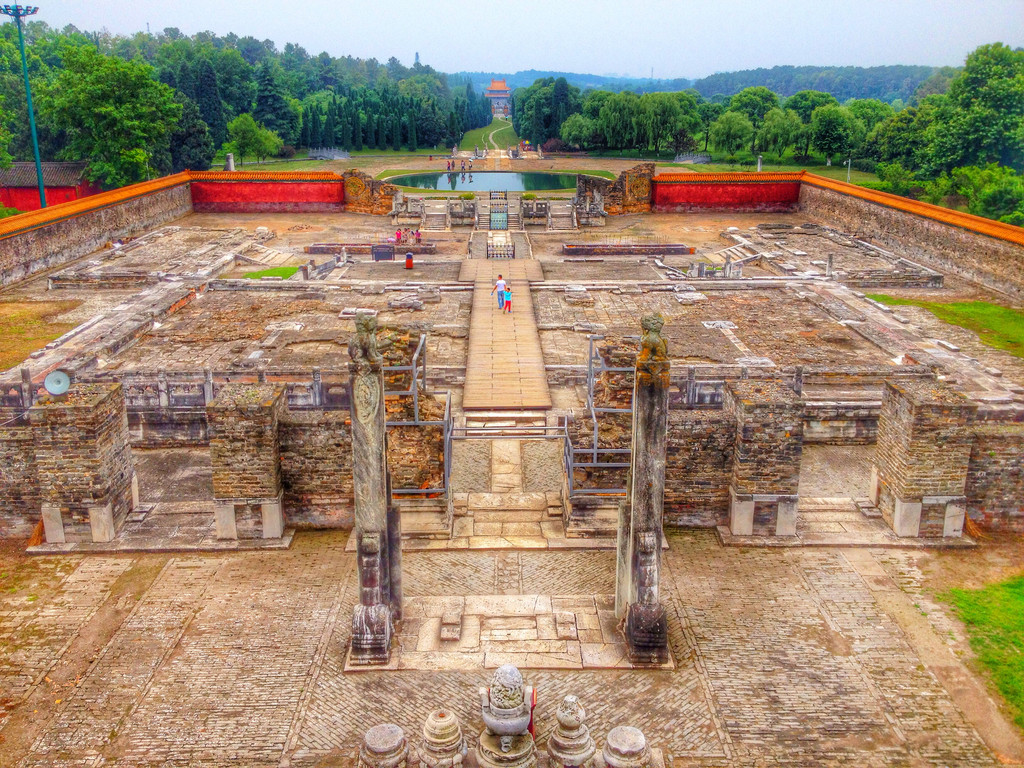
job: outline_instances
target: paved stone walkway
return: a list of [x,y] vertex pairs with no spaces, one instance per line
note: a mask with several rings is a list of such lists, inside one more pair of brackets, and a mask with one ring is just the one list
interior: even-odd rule
[[[470,324],[466,381],[462,405],[464,410],[542,410],[551,408],[551,399],[544,367],[544,361],[529,288],[529,281],[543,279],[541,267],[537,260],[468,260],[463,263],[460,281],[474,281],[473,307]],[[509,314],[498,311],[496,296],[489,295],[499,274],[503,274],[512,287],[513,311]]]
[[[244,766],[255,768],[350,766],[353,749],[367,727],[395,721],[414,742],[428,712],[443,704],[454,711],[472,745],[481,729],[477,689],[491,674],[485,669],[342,672],[357,592],[354,555],[344,552],[344,533],[300,533],[289,551],[176,556],[56,557],[20,565],[33,571],[31,591],[0,594],[0,698],[11,717],[0,731],[0,765],[66,767]],[[958,702],[958,686],[943,687],[940,665],[974,679],[953,653],[931,658],[905,622],[919,623],[941,650],[949,619],[914,591],[919,551],[722,549],[710,531],[670,534],[663,585],[675,671],[525,669],[527,682],[538,687],[537,736],[543,750],[562,695],[579,695],[599,743],[613,725],[634,724],[671,756],[673,766],[868,766],[946,766],[976,768],[998,764]],[[458,588],[470,608],[499,596],[548,596],[554,617],[557,595],[607,595],[613,585],[614,552],[407,552],[402,579],[408,601],[425,611]],[[530,620],[491,626],[489,642],[522,629],[523,648],[542,648],[541,634],[552,634],[547,619],[534,611]],[[589,607],[557,603],[596,644],[606,633],[595,601],[596,627]],[[78,662],[82,670],[59,688],[46,680]],[[412,641],[412,622],[399,635]],[[1005,764],[1019,764],[1020,754],[1010,754]]]

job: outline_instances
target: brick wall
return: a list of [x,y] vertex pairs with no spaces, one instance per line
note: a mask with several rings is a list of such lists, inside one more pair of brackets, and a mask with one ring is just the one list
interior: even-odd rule
[[735,420],[728,414],[720,410],[673,410],[669,412],[664,518],[666,526],[713,527],[727,523],[729,507],[728,487],[732,472],[736,434]]
[[104,384],[76,384],[63,396],[40,401],[29,410],[41,504],[61,506],[67,541],[92,540],[88,508],[111,504],[115,529],[119,527],[131,509],[131,485],[134,472],[129,444],[127,416],[122,388],[119,383]]
[[[40,518],[41,506],[32,434],[28,422],[20,423],[16,422],[0,428],[0,537],[21,537],[30,535]],[[6,422],[16,414],[0,408],[0,423]]]
[[795,495],[798,491],[799,473],[803,439],[803,407],[799,396],[786,384],[773,381],[742,380],[729,382],[725,390],[724,411],[731,416],[736,427],[734,460],[731,483],[737,494]]
[[[769,180],[777,174],[762,174],[767,180],[748,174],[734,174],[729,176],[746,176],[733,180],[718,179],[716,174],[664,174],[654,178],[652,204],[654,209],[661,212],[707,210],[754,211],[789,211],[795,208],[799,199],[801,185],[799,179]],[[782,176],[794,176],[794,174],[782,174]]]
[[799,202],[801,210],[817,217],[842,230],[869,239],[902,255],[944,272],[955,274],[1018,297],[1024,296],[1024,249],[1021,245],[981,234],[968,229],[835,191],[805,183],[801,185]]
[[269,384],[226,384],[207,406],[207,418],[213,474],[214,497],[220,499],[272,499],[279,495],[281,487],[281,465],[278,425],[286,408],[283,385]]
[[966,492],[970,517],[989,529],[1024,531],[1024,423],[976,423],[970,428],[974,438],[968,466]]
[[351,429],[348,410],[330,411],[286,411],[279,422],[280,462],[287,522],[289,526],[350,529],[353,524],[353,499]]
[[[4,232],[0,232],[0,285],[6,285],[41,270],[62,264],[99,249],[108,241],[139,233],[183,216],[193,209],[188,183],[172,183],[176,177],[168,177],[160,187],[158,182],[133,186],[5,220]],[[153,192],[145,192],[150,186],[157,187]]]

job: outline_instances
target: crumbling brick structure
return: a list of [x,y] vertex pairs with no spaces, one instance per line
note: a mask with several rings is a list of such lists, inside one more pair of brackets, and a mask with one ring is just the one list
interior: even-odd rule
[[733,535],[766,535],[791,536],[796,534],[796,523],[800,464],[803,444],[803,406],[800,396],[788,385],[779,381],[741,380],[727,383],[723,408],[735,422],[734,458],[730,483],[730,528]]
[[64,395],[44,399],[28,410],[32,431],[34,459],[46,539],[48,543],[93,541],[112,542],[137,500],[138,493],[129,444],[127,413],[121,383],[98,384],[76,384]]
[[239,538],[237,512],[243,512],[243,535],[256,526],[250,516],[259,513],[261,536],[265,538],[279,538],[283,534],[281,466],[279,423],[286,408],[284,385],[264,384],[227,384],[206,407],[212,465],[217,537],[223,539]]
[[962,532],[966,507],[965,487],[974,436],[969,426],[977,409],[966,397],[935,380],[910,380],[898,382],[887,381],[879,419],[878,436],[872,470],[871,490],[872,500],[880,509],[883,517],[898,535],[904,537],[958,537]]

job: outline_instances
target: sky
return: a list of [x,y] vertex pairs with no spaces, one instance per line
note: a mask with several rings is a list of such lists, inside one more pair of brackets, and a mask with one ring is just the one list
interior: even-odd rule
[[1024,0],[727,0],[517,0],[508,4],[470,0],[295,0],[291,2],[126,0],[41,0],[37,18],[59,28],[70,23],[84,30],[106,29],[121,34],[175,27],[188,34],[204,30],[273,39],[279,48],[292,41],[313,54],[324,52],[386,61],[392,55],[409,66],[418,51],[422,62],[444,72],[467,71],[512,72],[529,69],[640,77],[697,78],[713,73],[779,65],[868,66],[892,64],[959,65],[977,45],[999,41],[1015,47],[1024,47]]

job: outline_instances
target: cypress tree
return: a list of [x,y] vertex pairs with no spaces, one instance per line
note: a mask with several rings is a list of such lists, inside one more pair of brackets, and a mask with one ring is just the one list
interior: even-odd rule
[[196,102],[203,120],[209,127],[215,146],[220,146],[227,138],[226,118],[224,114],[222,100],[215,71],[209,60],[204,58],[198,62],[196,84]]
[[285,96],[281,78],[280,66],[274,60],[266,60],[260,66],[257,73],[257,95],[253,117],[266,128],[277,133],[287,142],[294,142],[294,137],[290,135],[291,123],[291,110]]
[[355,119],[353,125],[353,140],[354,150],[361,151],[364,147],[364,141],[363,124],[364,118],[361,112],[360,112],[355,115]]
[[390,120],[391,130],[391,148],[396,151],[401,150],[401,127],[400,120],[397,114],[393,113]]
[[189,62],[183,61],[179,66],[177,74],[177,89],[185,96],[189,99],[195,101],[196,91],[196,84],[195,75]]
[[418,139],[416,129],[416,117],[414,112],[410,111],[407,116],[408,144],[409,150],[415,152],[418,148]]

